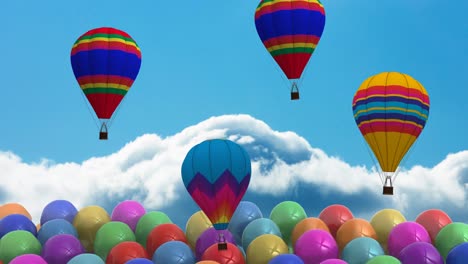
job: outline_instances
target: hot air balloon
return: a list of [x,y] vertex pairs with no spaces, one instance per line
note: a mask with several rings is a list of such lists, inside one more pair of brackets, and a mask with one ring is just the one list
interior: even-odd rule
[[381,174],[383,185],[383,195],[393,195],[393,183],[395,179],[397,170],[401,161],[418,137],[425,126],[428,117],[430,104],[428,94],[424,87],[416,80],[406,74],[395,72],[382,72],[365,80],[359,88],[354,96],[352,106],[355,120],[359,129],[367,142],[378,161],[381,169]]
[[257,7],[255,14],[255,23],[258,34],[263,44],[282,70],[288,79],[292,82],[291,91],[291,100],[295,100],[299,99],[299,93],[297,81],[301,76],[322,35],[325,24],[325,11],[323,6],[319,0],[262,0]]
[[[229,140],[219,139],[207,140],[193,147],[187,154],[183,162],[181,170],[182,179],[187,190],[193,199],[210,220],[216,230],[223,230],[227,229],[229,222],[248,187],[251,175],[251,165],[248,153],[239,145]],[[228,248],[224,239],[220,234],[218,246],[220,250]]]
[[110,120],[117,108],[137,77],[141,64],[141,53],[140,49],[134,40],[126,33],[118,29],[107,27],[103,27],[91,30],[80,36],[73,46],[71,52],[71,63],[74,74],[83,92],[98,118],[100,122],[101,128],[99,137],[102,141],[108,139],[108,128]]

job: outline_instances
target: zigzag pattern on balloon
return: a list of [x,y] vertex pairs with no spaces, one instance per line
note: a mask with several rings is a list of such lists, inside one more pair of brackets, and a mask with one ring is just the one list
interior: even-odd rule
[[250,181],[250,175],[245,176],[242,181],[238,182],[234,176],[229,170],[225,170],[221,176],[213,183],[210,183],[203,174],[197,173],[187,186],[187,190],[194,200],[206,214],[216,229],[226,229],[230,219],[234,213],[236,208],[246,191]]

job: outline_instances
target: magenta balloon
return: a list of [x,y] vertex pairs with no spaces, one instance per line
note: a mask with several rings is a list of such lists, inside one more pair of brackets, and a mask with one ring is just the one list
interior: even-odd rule
[[16,257],[10,262],[8,263],[13,264],[47,264],[47,263],[41,256],[33,254],[24,254],[26,255],[21,255]]
[[131,200],[127,200],[118,204],[113,210],[111,216],[111,221],[117,221],[122,222],[126,224],[131,228],[134,233],[138,222],[142,216],[146,213],[145,209],[139,202]]
[[325,260],[338,258],[339,254],[338,246],[335,240],[331,234],[325,231],[316,229],[318,230],[309,230],[304,233],[297,239],[294,250],[295,254],[303,260],[305,264],[318,264]]
[[232,234],[227,230],[216,230],[215,228],[211,227],[210,227],[203,232],[197,240],[196,242],[195,251],[197,260],[200,260],[203,254],[211,245],[216,244],[219,242],[219,234],[223,234],[225,241],[233,244],[236,245],[235,240]]
[[444,260],[438,251],[432,244],[425,242],[415,242],[402,249],[398,257],[402,264],[412,264],[416,263],[421,264],[444,264]]
[[61,235],[56,235],[47,240],[42,249],[42,257],[46,260],[48,264],[59,264],[66,263],[74,257],[80,254],[85,253],[85,250],[81,243],[75,236],[67,234],[59,234]]
[[389,254],[397,258],[402,249],[411,244],[415,242],[424,242],[431,243],[431,239],[429,234],[423,226],[416,222],[407,221],[409,222],[403,222],[395,226],[390,232],[388,237],[388,241],[387,245]]
[[320,262],[320,264],[349,264],[345,261],[340,259],[330,259]]

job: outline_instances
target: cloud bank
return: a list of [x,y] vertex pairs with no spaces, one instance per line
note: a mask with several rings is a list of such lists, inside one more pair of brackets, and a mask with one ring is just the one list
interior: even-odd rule
[[[128,199],[139,200],[150,210],[170,210],[171,206],[191,202],[181,181],[180,170],[183,159],[190,148],[204,140],[215,138],[227,138],[244,146],[252,160],[252,178],[247,197],[260,205],[272,201],[277,202],[290,199],[292,190],[302,189],[292,197],[315,214],[329,204],[344,202],[351,207],[357,216],[369,218],[377,211],[384,208],[394,208],[400,210],[410,219],[427,208],[439,208],[445,211],[455,220],[468,222],[468,150],[450,154],[433,168],[416,166],[400,172],[396,182],[396,194],[391,197],[381,195],[381,182],[376,169],[350,165],[337,157],[330,156],[320,149],[314,148],[302,137],[291,131],[275,131],[264,122],[248,115],[225,115],[211,118],[189,127],[174,135],[163,138],[155,134],[145,134],[128,143],[117,152],[106,156],[91,158],[81,163],[71,162],[57,164],[50,160],[45,159],[38,163],[25,163],[13,152],[0,152],[0,177],[2,181],[0,189],[0,203],[20,202],[32,213],[35,222],[39,221],[41,211],[48,202],[58,199],[68,199],[78,208],[94,204],[110,208],[119,202]],[[186,220],[195,211],[190,211],[177,216]]]

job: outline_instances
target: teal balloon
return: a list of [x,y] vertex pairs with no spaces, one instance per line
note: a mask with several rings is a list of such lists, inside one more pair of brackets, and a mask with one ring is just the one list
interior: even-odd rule
[[66,263],[69,264],[105,264],[103,260],[97,255],[89,253],[84,253],[86,254],[81,254],[74,257]]
[[186,243],[179,241],[170,241],[161,245],[155,252],[152,259],[154,263],[161,264],[165,263],[170,264],[196,264],[196,259],[194,253]]
[[280,230],[276,223],[271,220],[272,219],[264,218],[259,218],[249,223],[244,230],[242,237],[242,247],[244,248],[248,248],[248,247],[252,241],[261,235],[267,234],[271,234],[275,235],[279,237],[283,237]]
[[369,260],[366,264],[401,264],[400,260],[392,256],[388,255],[379,255]]
[[73,225],[68,221],[64,219],[54,219],[46,222],[41,227],[38,233],[37,239],[39,240],[42,245],[44,245],[48,239],[56,235],[63,234],[68,234],[78,238],[78,234],[77,231]]
[[262,213],[258,206],[252,202],[246,201],[241,201],[238,206],[232,217],[228,226],[228,229],[234,237],[236,244],[240,245],[242,242],[242,238],[243,232],[246,226],[252,221],[263,217]]
[[384,255],[384,251],[379,242],[374,239],[367,237],[360,237],[352,240],[346,245],[342,252],[342,256],[341,258],[350,264],[360,264],[365,263],[370,260],[377,256]]

